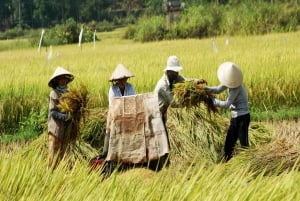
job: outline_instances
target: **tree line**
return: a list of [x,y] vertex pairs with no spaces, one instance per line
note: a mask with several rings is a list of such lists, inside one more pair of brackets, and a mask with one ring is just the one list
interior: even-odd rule
[[[63,22],[70,18],[74,19],[76,22],[85,23],[93,21],[101,22],[102,21],[107,21],[109,22],[116,21],[120,18],[124,18],[130,16],[135,19],[142,15],[158,15],[164,13],[162,4],[173,2],[166,0],[0,0],[0,31],[4,31],[18,26],[20,28],[33,28],[50,27]],[[237,0],[183,0],[184,4],[191,6],[207,4],[231,4],[241,2]],[[278,0],[259,0],[272,3],[277,2],[283,2]]]
[[[68,19],[71,18],[78,22],[102,21],[106,20],[109,21],[115,20],[113,18],[123,17],[144,9],[148,5],[147,1],[137,0],[66,0],[1,0],[0,3],[0,32],[17,26],[23,28],[32,28],[49,27],[64,22]],[[156,1],[151,1],[152,5]]]

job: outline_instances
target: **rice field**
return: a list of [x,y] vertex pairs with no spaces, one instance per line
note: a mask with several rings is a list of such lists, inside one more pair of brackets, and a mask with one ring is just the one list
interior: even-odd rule
[[[90,171],[89,160],[100,151],[79,140],[70,153],[55,170],[47,170],[47,137],[45,132],[32,141],[22,143],[0,144],[0,200],[69,200],[215,200],[300,200],[300,128],[298,120],[281,121],[251,122],[249,137],[251,147],[247,150],[236,149],[237,155],[227,163],[222,163],[221,158],[225,134],[229,121],[226,115],[218,114],[208,115],[203,107],[189,109],[169,109],[168,126],[171,144],[171,165],[158,173],[140,167],[123,172],[114,172],[111,177],[105,179],[96,171]],[[89,99],[90,121],[85,122],[84,132],[91,132],[97,125],[92,123],[99,121],[103,116],[104,111],[108,104],[109,77],[118,63],[122,63],[136,75],[129,80],[135,87],[138,94],[153,91],[156,83],[162,75],[169,55],[177,55],[183,67],[182,74],[186,77],[207,79],[209,85],[218,84],[216,73],[218,67],[222,62],[230,60],[238,64],[244,72],[244,83],[249,94],[251,111],[261,110],[274,111],[278,109],[295,107],[299,105],[300,83],[299,79],[300,67],[300,32],[259,36],[205,39],[194,39],[141,43],[137,43],[110,36],[106,33],[99,33],[100,40],[95,47],[91,44],[61,46],[42,48],[39,53],[36,48],[0,51],[0,116],[1,122],[17,121],[33,109],[39,110],[47,105],[50,89],[46,84],[57,66],[62,66],[75,74],[75,79],[70,86],[75,88],[83,84],[87,87]],[[223,93],[219,98],[226,97]],[[229,41],[227,46],[225,40]]]

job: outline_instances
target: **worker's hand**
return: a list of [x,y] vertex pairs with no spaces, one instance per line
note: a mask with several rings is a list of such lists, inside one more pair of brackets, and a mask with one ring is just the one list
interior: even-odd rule
[[204,89],[206,92],[211,93],[212,93],[212,91],[210,87],[205,86]]
[[51,110],[51,115],[56,119],[64,121],[69,121],[73,118],[72,117],[71,113],[64,113],[53,110],[52,112]]
[[207,81],[206,80],[202,78],[203,79],[198,79],[196,82],[196,84],[207,84]]
[[65,115],[67,115],[66,118],[65,122],[66,121],[71,121],[73,117],[73,115],[69,112]]
[[204,102],[208,105],[214,105],[215,99],[215,97],[208,95],[210,96],[207,96],[204,100]]

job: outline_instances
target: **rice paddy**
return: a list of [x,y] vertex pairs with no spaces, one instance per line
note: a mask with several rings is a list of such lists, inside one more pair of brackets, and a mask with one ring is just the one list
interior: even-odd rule
[[[101,146],[98,150],[81,140],[92,133],[99,140],[103,139],[108,101],[109,77],[118,63],[123,63],[135,76],[128,81],[135,86],[137,93],[144,93],[153,91],[156,83],[163,74],[168,56],[177,55],[183,68],[182,73],[187,78],[205,78],[209,85],[218,85],[216,73],[218,67],[222,62],[230,60],[238,64],[244,72],[244,84],[248,92],[251,111],[275,111],[279,109],[295,107],[299,104],[300,84],[299,76],[300,70],[300,32],[247,37],[233,37],[225,44],[226,37],[220,37],[213,40],[218,49],[216,53],[212,47],[212,39],[195,39],[140,43],[105,36],[93,48],[93,44],[83,44],[80,49],[77,45],[72,45],[52,47],[52,54],[44,46],[39,53],[36,48],[0,51],[0,114],[1,126],[14,122],[22,121],[28,113],[47,107],[50,89],[46,84],[57,66],[63,66],[75,75],[75,79],[70,85],[70,89],[80,89],[80,83],[85,85],[87,94],[80,102],[87,100],[85,117],[80,128],[80,138],[72,147],[69,154],[54,171],[47,169],[47,136],[45,129],[36,140],[20,143],[0,144],[0,200],[150,200],[277,200],[300,200],[300,133],[298,120],[251,122],[249,132],[250,148],[242,151],[237,144],[236,155],[227,163],[222,163],[222,153],[229,117],[221,111],[210,114],[203,103],[198,106],[170,109],[168,116],[168,127],[171,145],[171,166],[159,172],[154,172],[145,168],[136,168],[123,172],[114,172],[110,177],[105,179],[96,171],[92,171],[89,166],[89,160],[101,151]],[[223,99],[227,94],[220,94],[218,98]]]

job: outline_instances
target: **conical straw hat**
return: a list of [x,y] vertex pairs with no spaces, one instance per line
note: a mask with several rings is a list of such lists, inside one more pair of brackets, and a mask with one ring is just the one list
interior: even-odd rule
[[109,80],[110,81],[118,80],[120,79],[134,77],[134,75],[122,64],[118,64]]
[[54,85],[53,80],[57,77],[62,75],[66,75],[66,77],[69,81],[69,82],[73,81],[74,77],[73,74],[68,71],[62,67],[58,66],[50,79],[48,83],[49,88],[50,87],[54,87]]
[[231,62],[225,62],[220,65],[218,70],[217,73],[218,78],[221,83],[222,84],[229,88],[235,88],[241,85],[243,81],[243,76],[242,72],[239,67],[235,64]]

